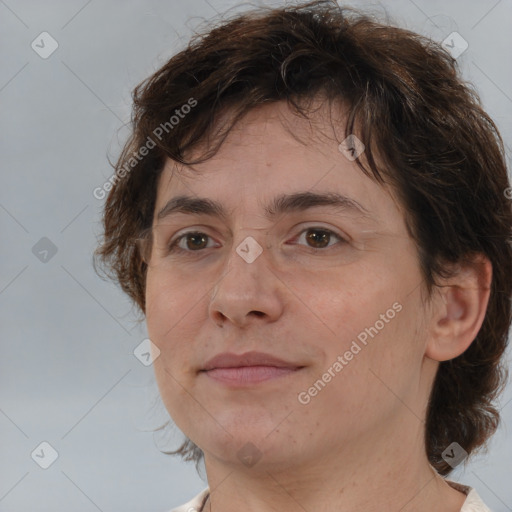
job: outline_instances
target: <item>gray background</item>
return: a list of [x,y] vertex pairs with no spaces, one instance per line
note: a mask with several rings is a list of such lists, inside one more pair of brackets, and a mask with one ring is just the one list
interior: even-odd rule
[[[159,448],[178,446],[179,432],[169,440],[149,432],[168,417],[159,400],[151,366],[145,367],[132,353],[146,336],[144,324],[139,324],[129,302],[113,284],[98,279],[90,263],[100,230],[101,202],[92,195],[112,173],[106,157],[116,158],[128,132],[123,126],[130,118],[130,90],[184,45],[198,24],[241,2],[216,0],[158,1],[30,1],[0,0],[0,53],[1,151],[0,223],[3,243],[0,276],[0,314],[1,344],[0,377],[0,511],[164,511],[188,500],[205,486],[192,465],[160,453]],[[466,78],[474,83],[509,146],[512,129],[512,73],[510,62],[512,6],[511,0],[455,1],[398,0],[378,3],[350,2],[389,14],[396,23],[441,41],[456,30],[469,42],[469,48],[458,60]],[[476,459],[463,471],[458,469],[451,478],[475,487],[494,512],[512,510],[511,461],[512,390],[510,384],[501,400],[504,423],[491,442],[488,456]],[[36,464],[30,454],[45,440],[60,454],[46,471]],[[45,30],[60,45],[51,56],[43,60],[30,45]],[[49,451],[44,449],[35,460],[48,460]],[[58,251],[43,253],[49,247],[47,237]]]

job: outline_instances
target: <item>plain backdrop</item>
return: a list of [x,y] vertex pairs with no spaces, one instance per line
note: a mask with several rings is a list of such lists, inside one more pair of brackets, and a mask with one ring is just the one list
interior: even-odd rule
[[[107,158],[116,159],[129,131],[131,90],[183,46],[199,25],[241,3],[234,0],[141,1],[101,0],[0,0],[0,149],[1,175],[0,200],[1,258],[0,281],[0,511],[163,512],[188,500],[207,485],[191,464],[163,454],[158,450],[177,446],[181,439],[179,431],[162,436],[150,432],[168,418],[160,403],[152,369],[135,357],[134,351],[146,337],[145,325],[138,322],[130,303],[112,283],[103,281],[93,271],[91,256],[101,231],[99,220],[103,201],[94,198],[93,193],[113,173]],[[346,3],[388,16],[397,24],[442,41],[456,30],[469,45],[458,60],[465,77],[476,85],[486,109],[496,121],[508,146],[512,136],[511,0],[450,1],[400,0]],[[494,512],[512,511],[511,460],[512,391],[510,385],[500,400],[504,422],[489,446],[489,453],[454,472],[450,478],[475,487]],[[283,0],[265,4],[284,5]]]

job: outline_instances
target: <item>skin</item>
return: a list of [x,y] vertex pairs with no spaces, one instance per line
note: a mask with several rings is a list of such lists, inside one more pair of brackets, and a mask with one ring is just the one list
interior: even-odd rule
[[[481,326],[488,300],[492,268],[482,256],[463,268],[427,301],[415,244],[405,228],[405,214],[390,189],[374,182],[340,152],[327,113],[322,107],[314,116],[313,125],[293,115],[284,104],[277,103],[252,110],[230,133],[215,157],[187,169],[168,160],[158,183],[154,224],[156,237],[147,274],[146,317],[149,336],[160,352],[153,365],[163,402],[178,427],[203,450],[211,496],[204,509],[216,512],[298,510],[314,511],[459,511],[466,497],[449,486],[428,463],[423,440],[427,399],[440,361],[456,357],[468,347]],[[237,390],[214,380],[200,370],[208,359],[222,352],[242,353],[253,350],[266,352],[304,367],[300,371]],[[266,219],[263,207],[277,195],[304,192],[338,192],[360,203],[369,215],[322,206]],[[298,394],[307,390],[349,349],[356,336],[382,318],[395,302],[403,307],[307,404],[299,403]],[[158,221],[157,214],[171,198],[183,194],[217,200],[227,209],[227,218],[179,213]],[[180,241],[184,253],[167,253],[165,242],[187,231],[200,231],[210,237],[198,253],[197,239]],[[253,263],[247,263],[235,250],[250,235],[264,250]],[[327,248],[307,238],[312,227],[333,231]],[[250,466],[237,453],[244,447],[259,460]]]

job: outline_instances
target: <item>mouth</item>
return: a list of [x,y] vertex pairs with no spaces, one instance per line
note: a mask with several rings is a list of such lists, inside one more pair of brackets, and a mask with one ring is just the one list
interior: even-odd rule
[[304,367],[293,363],[288,362],[271,355],[257,352],[249,352],[239,355],[228,353],[223,353],[216,356],[208,361],[200,372],[205,374],[209,379],[232,386],[243,386],[256,384],[288,376],[295,373]]
[[243,385],[254,384],[282,377],[298,371],[301,367],[293,368],[289,368],[266,366],[244,366],[246,367],[224,368],[216,368],[205,372],[208,377],[217,381],[235,385]]

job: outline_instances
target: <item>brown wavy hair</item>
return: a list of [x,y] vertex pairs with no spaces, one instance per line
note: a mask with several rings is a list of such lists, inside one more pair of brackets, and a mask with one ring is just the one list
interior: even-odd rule
[[[460,262],[479,252],[490,258],[493,270],[490,298],[483,325],[469,348],[460,357],[440,363],[428,404],[425,438],[428,460],[442,476],[453,470],[440,455],[455,440],[470,454],[482,446],[498,427],[500,416],[494,402],[506,383],[507,371],[502,360],[511,319],[512,285],[512,211],[503,144],[496,125],[482,108],[477,92],[461,79],[455,60],[436,43],[415,33],[378,22],[369,15],[338,6],[334,1],[323,0],[281,8],[254,9],[220,22],[190,40],[189,45],[133,90],[132,133],[116,163],[113,184],[104,207],[103,238],[95,253],[95,267],[101,266],[108,276],[116,280],[144,315],[146,265],[133,239],[140,237],[152,224],[158,178],[167,157],[187,165],[203,161],[214,155],[235,123],[254,106],[285,100],[295,114],[308,118],[312,99],[319,97],[348,107],[345,134],[355,133],[366,144],[365,163],[357,160],[363,173],[380,183],[390,182],[405,208],[407,226],[418,248],[419,260],[429,297],[439,276],[447,276],[447,263]],[[174,452],[198,464],[204,453],[188,439]],[[194,161],[186,157],[204,141],[206,150]],[[228,122],[218,122],[223,111],[231,113]],[[155,145],[142,158],[141,147]],[[180,112],[179,123],[169,121]]]

